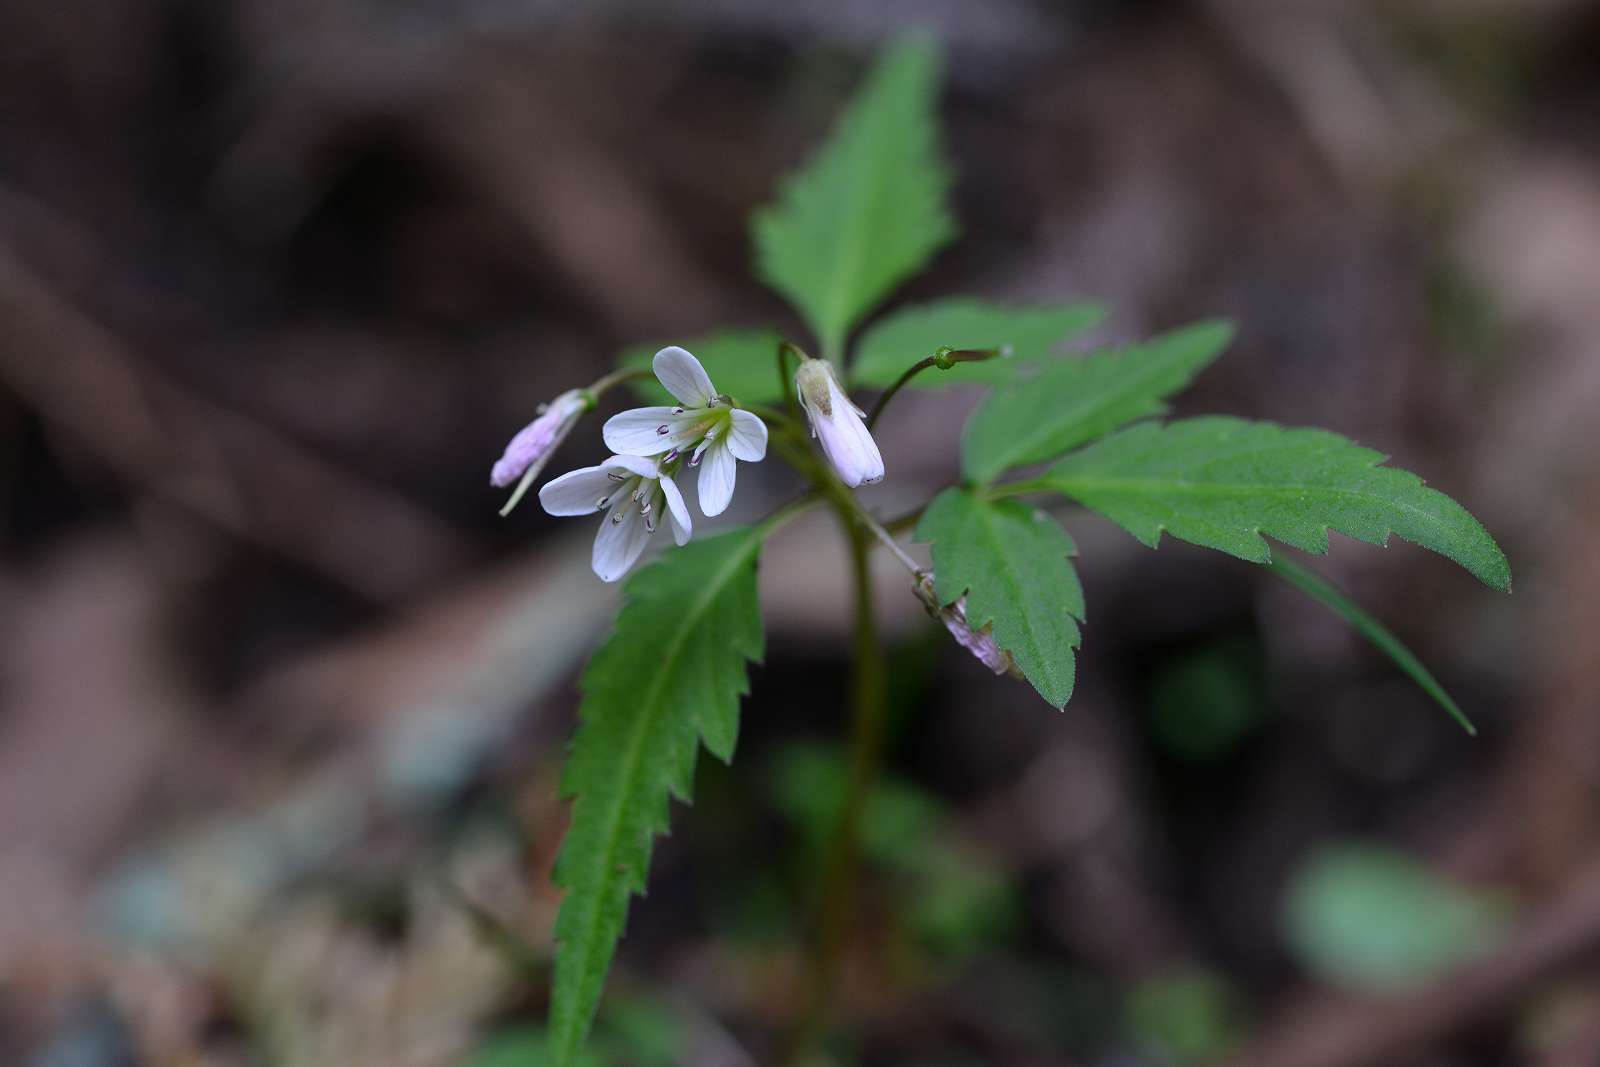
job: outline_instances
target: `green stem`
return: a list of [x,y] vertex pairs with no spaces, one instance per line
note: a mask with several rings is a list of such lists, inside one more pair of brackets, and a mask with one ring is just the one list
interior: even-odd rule
[[848,542],[855,588],[854,655],[850,692],[851,726],[847,792],[823,857],[809,933],[805,1006],[789,1042],[785,1061],[791,1064],[803,1063],[825,1029],[840,974],[856,902],[862,822],[880,765],[886,725],[886,670],[883,649],[876,629],[869,569],[872,533],[857,521],[856,513],[830,493]]
[[653,372],[650,367],[634,367],[619,369],[606,374],[589,385],[586,390],[593,398],[597,398],[611,388],[617,385],[640,378],[651,376]]
[[958,363],[969,362],[981,362],[996,358],[1002,353],[1001,349],[968,349],[958,350],[942,347],[933,355],[917,362],[907,369],[879,398],[866,420],[866,426],[870,431],[891,399],[908,383],[921,372],[933,367],[946,370]]
[[800,413],[793,388],[793,377],[788,368],[788,359],[792,354],[798,362],[810,357],[787,339],[778,343],[777,354],[778,371],[785,401],[785,408],[793,418],[799,419]]

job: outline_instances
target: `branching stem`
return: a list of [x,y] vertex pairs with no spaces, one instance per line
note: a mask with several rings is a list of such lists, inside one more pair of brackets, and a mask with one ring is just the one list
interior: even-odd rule
[[935,367],[946,370],[958,363],[987,361],[998,357],[1003,353],[1003,349],[965,349],[959,350],[942,347],[933,355],[917,362],[910,367],[880,396],[866,420],[866,427],[871,430],[891,399],[908,383],[924,370]]

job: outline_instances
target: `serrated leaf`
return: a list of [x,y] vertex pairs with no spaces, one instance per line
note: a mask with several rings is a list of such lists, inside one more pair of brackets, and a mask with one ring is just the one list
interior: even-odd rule
[[1509,590],[1511,573],[1505,557],[1490,535],[1464,508],[1408,471],[1378,465],[1387,457],[1322,429],[1295,429],[1226,417],[1208,417],[1132,426],[1060,460],[1040,481],[1116,522],[1152,548],[1164,530],[1179,539],[1264,564],[1272,558],[1263,534],[1305,551],[1326,554],[1330,529],[1369,543],[1386,545],[1391,532],[1452,559],[1493,588]]
[[1074,651],[1080,643],[1079,621],[1085,616],[1082,589],[1069,558],[1076,551],[1071,539],[1057,523],[1041,511],[1013,501],[985,501],[964,490],[952,488],[942,492],[927,509],[916,529],[915,540],[931,543],[937,596],[947,606],[965,595],[968,623],[978,631],[990,626],[992,635],[1045,700],[1059,709],[1071,697],[1075,675]]
[[1274,557],[1268,565],[1272,571],[1285,581],[1331,610],[1388,657],[1471,735],[1478,733],[1469,719],[1425,665],[1386,627],[1323,577],[1281,554]]
[[887,387],[915,362],[932,355],[941,345],[956,349],[1010,348],[1006,356],[985,362],[959,363],[944,371],[928,370],[908,383],[919,388],[938,388],[961,383],[999,383],[1012,381],[1026,364],[1041,359],[1063,341],[1096,325],[1106,314],[1101,306],[1085,303],[1011,308],[964,296],[901,309],[870,327],[859,340],[850,378],[856,386]]
[[1183,328],[1121,350],[1049,363],[1035,376],[995,391],[975,410],[964,431],[962,442],[963,468],[968,479],[985,484],[1009,468],[1048,459],[1135,420],[1165,411],[1165,399],[1185,386],[1226,347],[1233,334],[1230,324],[1211,320]]
[[[778,375],[776,353],[781,337],[774,331],[766,329],[720,331],[688,341],[677,340],[629,347],[618,362],[625,367],[649,367],[656,352],[670,343],[679,345],[697,357],[719,391],[747,404],[770,403],[783,397],[782,381]],[[652,376],[638,378],[630,384],[647,404],[676,404],[677,400]]]
[[945,202],[950,177],[937,149],[936,104],[938,61],[934,46],[919,38],[893,47],[882,57],[828,139],[808,165],[784,184],[778,202],[760,211],[752,221],[759,274],[802,312],[821,343],[823,355],[839,360],[846,336],[861,315],[918,268],[956,233]]
[[594,1015],[625,919],[629,896],[644,890],[653,838],[668,829],[669,797],[688,801],[699,744],[726,762],[735,745],[740,696],[747,692],[746,662],[763,656],[763,637],[757,599],[756,564],[764,530],[746,527],[672,550],[633,577],[625,588],[625,602],[614,629],[583,672],[580,724],[562,775],[562,795],[575,798],[571,823],[554,872],[554,882],[566,891],[555,927],[557,946],[550,1026],[552,1055],[559,1065],[574,1062]]

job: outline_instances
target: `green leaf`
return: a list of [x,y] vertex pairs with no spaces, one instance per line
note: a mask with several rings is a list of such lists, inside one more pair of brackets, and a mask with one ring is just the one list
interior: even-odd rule
[[897,45],[883,56],[829,138],[811,162],[783,185],[778,202],[758,212],[752,223],[759,275],[800,309],[822,344],[822,354],[836,360],[842,356],[846,336],[859,317],[928,259],[957,232],[945,206],[949,174],[938,152],[935,109],[938,72],[937,51],[929,41],[920,38]]
[[1060,460],[1040,481],[1104,515],[1153,548],[1164,530],[1176,538],[1262,564],[1272,559],[1264,534],[1304,551],[1326,554],[1330,529],[1373,544],[1386,545],[1391,532],[1452,559],[1493,588],[1510,590],[1509,564],[1492,538],[1464,508],[1405,470],[1378,466],[1387,457],[1325,430],[1297,429],[1227,417],[1209,417],[1132,426]]
[[1053,362],[1037,375],[991,394],[975,411],[962,434],[963,470],[970,480],[986,484],[1008,468],[1049,459],[1137,419],[1165,411],[1165,399],[1185,386],[1226,347],[1233,333],[1230,324],[1208,320],[1119,351]]
[[670,797],[688,801],[699,743],[726,762],[735,745],[740,696],[747,692],[746,661],[761,659],[763,642],[756,587],[756,564],[765,527],[742,528],[672,550],[626,583],[625,602],[614,629],[583,673],[580,725],[562,776],[562,795],[577,798],[553,880],[567,891],[556,922],[557,947],[550,1027],[552,1052],[558,1064],[574,1063],[593,1018],[631,897],[644,889],[653,837],[667,829]]
[[[624,352],[619,362],[624,367],[650,367],[655,353],[668,344],[677,344],[691,352],[702,363],[716,388],[721,392],[747,404],[770,403],[783,397],[782,382],[778,375],[776,353],[781,337],[774,331],[766,329],[720,331],[692,340],[633,346]],[[651,375],[630,383],[648,404],[674,404],[678,401]]]
[[1319,978],[1358,991],[1387,992],[1414,987],[1487,950],[1497,941],[1509,916],[1509,902],[1500,895],[1464,888],[1444,879],[1405,854],[1375,844],[1347,842],[1322,847],[1292,876],[1283,913],[1288,942],[1303,965]]
[[944,372],[924,371],[909,384],[922,388],[937,388],[960,383],[996,383],[1012,381],[1024,364],[1041,359],[1063,341],[1096,325],[1105,315],[1103,307],[1088,303],[1011,308],[963,297],[903,308],[870,327],[859,340],[851,374],[854,385],[886,388],[914,363],[933,354],[941,345],[956,349],[1010,348],[1009,354],[987,362],[959,363]]
[[1471,735],[1476,735],[1476,728],[1430,671],[1395,635],[1337,588],[1319,575],[1283,555],[1277,555],[1268,565],[1273,572],[1291,585],[1333,611],[1388,657]]
[[1085,612],[1081,586],[1068,557],[1077,551],[1067,533],[1045,513],[1012,501],[985,501],[954,487],[939,494],[918,524],[915,540],[931,543],[936,590],[942,604],[949,605],[965,595],[968,623],[980,632],[986,627],[1044,699],[1059,709],[1071,697],[1075,674],[1074,651],[1081,641],[1078,624]]

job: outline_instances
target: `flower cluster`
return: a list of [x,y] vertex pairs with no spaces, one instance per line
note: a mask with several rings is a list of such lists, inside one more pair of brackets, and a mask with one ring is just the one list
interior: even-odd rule
[[[737,481],[737,463],[763,461],[768,447],[768,427],[760,417],[719,392],[698,359],[682,347],[668,346],[655,354],[651,370],[678,404],[636,408],[619,413],[604,423],[603,438],[612,455],[599,465],[578,469],[551,480],[538,493],[546,512],[559,516],[604,515],[593,547],[592,567],[608,583],[624,576],[639,559],[665,514],[677,544],[686,544],[692,533],[692,518],[676,479],[687,468],[696,470],[699,507],[705,517],[717,516],[729,507]],[[842,482],[852,488],[884,478],[883,460],[858,408],[848,399],[828,362],[806,358],[795,375],[795,385],[814,436]],[[582,414],[595,406],[595,394],[618,379],[614,375],[585,390],[569,390],[541,409],[538,417],[513,438],[490,475],[496,487],[518,486],[501,513],[512,510]]]

